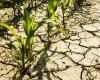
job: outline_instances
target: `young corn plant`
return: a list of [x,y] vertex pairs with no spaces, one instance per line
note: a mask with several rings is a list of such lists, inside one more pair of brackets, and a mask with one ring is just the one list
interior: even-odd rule
[[[58,6],[60,2],[59,0],[48,0],[47,9],[47,18],[54,22],[55,22],[56,17],[55,16],[56,11]],[[51,35],[51,33],[50,35],[51,31],[54,27],[53,23],[52,22],[48,22],[47,31],[48,37],[48,41]],[[58,29],[62,32],[64,32],[63,28],[60,26],[62,25],[56,24]]]
[[58,0],[48,0],[47,7],[47,15],[45,19],[45,21],[47,24],[47,38],[46,36],[47,39],[45,43],[44,41],[44,50],[43,50],[45,57],[45,61],[48,57],[48,53],[47,52],[49,49],[52,43],[51,39],[54,35],[52,33],[53,28],[56,27],[57,27],[58,31],[64,33],[64,30],[60,24],[59,24],[54,20],[56,20],[56,16],[55,18],[57,8],[60,1]]
[[69,6],[70,0],[62,0],[61,5],[62,13],[63,17],[63,21],[64,29],[66,27],[65,24],[65,14]]
[[28,12],[26,8],[24,9],[23,18],[24,22],[23,25],[24,31],[26,35],[26,38],[23,37],[25,36],[21,36],[17,34],[15,30],[8,25],[4,23],[0,22],[0,27],[3,27],[8,29],[13,35],[16,39],[18,43],[18,48],[17,45],[15,45],[11,43],[12,48],[15,52],[14,59],[14,63],[15,61],[16,66],[18,66],[18,70],[20,74],[19,78],[18,79],[18,80],[22,80],[25,75],[28,75],[28,71],[30,68],[35,59],[33,49],[32,50],[33,42],[33,37],[35,32],[39,27],[43,25],[45,21],[41,21],[37,23],[35,23],[35,17],[34,15],[31,19]]
[[[63,15],[63,25],[64,25],[64,29],[67,26],[65,24],[66,17],[68,18],[69,17],[72,16],[75,12],[76,11],[82,7],[83,4],[83,1],[85,1],[85,0],[62,0],[60,4],[62,10],[62,15]],[[68,9],[70,10],[70,13],[69,16],[65,16],[65,13],[67,12]],[[71,5],[73,5],[73,9],[70,8]],[[70,5],[70,4],[72,4]]]

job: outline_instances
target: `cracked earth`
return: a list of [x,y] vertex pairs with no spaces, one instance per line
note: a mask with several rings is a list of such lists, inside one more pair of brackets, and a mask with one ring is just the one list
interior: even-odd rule
[[[41,64],[40,62],[39,65],[45,65],[47,71],[51,70],[52,73],[48,74],[49,76],[50,74],[50,78],[46,77],[47,74],[45,73],[43,74],[44,78],[40,80],[100,80],[100,1],[98,0],[91,0],[92,4],[93,5],[89,8],[89,12],[87,14],[86,12],[83,14],[79,15],[79,13],[77,17],[76,18],[77,13],[74,17],[73,15],[73,19],[70,19],[66,24],[68,30],[72,31],[71,36],[70,34],[68,38],[66,37],[65,37],[60,40],[56,41],[58,38],[55,40],[54,40],[55,42],[51,44],[51,47],[49,51],[48,52],[49,58],[46,64],[41,60]],[[42,47],[43,47],[44,43],[42,46],[41,42],[35,45],[36,46],[40,47],[34,49],[37,50]],[[4,71],[0,71],[0,73],[6,73],[6,71],[2,70]],[[38,33],[41,35],[43,31],[40,29],[41,31]],[[1,78],[0,79],[1,80],[7,80],[9,79]],[[44,67],[40,67],[37,69],[41,69]],[[27,80],[29,80],[27,77],[26,75],[26,79]],[[36,79],[32,79],[34,80],[38,80],[37,77]],[[35,71],[33,74],[34,74],[37,72]],[[75,34],[72,33],[75,32]],[[4,44],[2,43],[0,43],[0,44]],[[6,55],[1,55],[4,56]],[[56,49],[56,53],[55,51]],[[41,54],[40,56],[42,56]],[[3,65],[2,67],[4,67]],[[8,66],[7,68],[9,68]],[[85,16],[86,15],[88,16]]]

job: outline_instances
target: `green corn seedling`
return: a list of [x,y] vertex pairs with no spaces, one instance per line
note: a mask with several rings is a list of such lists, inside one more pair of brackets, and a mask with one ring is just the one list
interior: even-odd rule
[[65,29],[65,14],[69,6],[70,0],[64,0],[61,2],[61,6],[63,18],[63,23]]
[[[48,0],[47,11],[47,18],[53,21],[55,21],[55,13],[60,2],[59,0]],[[48,38],[50,38],[51,34],[50,36],[50,32],[54,26],[52,22],[49,22],[48,25],[47,30],[48,28],[47,32],[48,34]],[[62,27],[58,24],[57,23],[57,27],[60,31],[64,32]]]
[[71,9],[69,7],[71,2],[74,6],[74,9],[70,11],[71,13],[67,18],[71,16],[72,14],[73,16],[73,14],[77,9],[81,8],[82,5],[84,0],[62,0],[60,5],[62,10],[63,20],[64,29],[66,27],[65,24],[65,14],[67,11],[67,9]]
[[[48,0],[47,11],[47,15],[48,19],[49,19],[53,21],[55,20],[55,13],[57,9],[58,5],[60,1],[58,0]],[[50,21],[48,24],[47,30],[48,28],[47,32],[48,34],[48,38],[50,38],[50,31],[52,30],[53,26],[53,25]]]
[[29,14],[26,8],[24,10],[23,18],[24,22],[23,25],[24,31],[26,35],[26,38],[22,37],[24,36],[19,36],[13,28],[12,28],[8,25],[4,23],[0,22],[0,26],[8,29],[13,35],[16,39],[18,43],[18,47],[17,49],[17,46],[16,46],[12,44],[9,44],[13,47],[12,48],[15,52],[16,53],[14,57],[15,57],[15,60],[14,61],[18,64],[16,64],[19,68],[18,67],[20,74],[19,80],[23,80],[21,79],[23,78],[25,74],[27,74],[28,69],[29,69],[32,64],[32,63],[34,60],[34,54],[32,49],[33,41],[33,37],[36,30],[46,22],[44,20],[37,23],[35,23],[35,16],[32,18],[30,18]]

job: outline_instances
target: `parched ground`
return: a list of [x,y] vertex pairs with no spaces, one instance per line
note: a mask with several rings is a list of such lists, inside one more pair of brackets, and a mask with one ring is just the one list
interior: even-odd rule
[[[42,76],[32,79],[33,80],[100,80],[100,0],[91,0],[92,5],[86,9],[85,7],[83,13],[75,13],[73,16],[73,18],[69,19],[67,23],[66,21],[66,29],[68,29],[70,31],[68,36],[66,33],[66,37],[61,37],[61,39],[59,39],[59,35],[54,41],[56,42],[52,44],[50,50],[46,53],[50,56],[49,57],[46,62],[43,58],[37,61],[36,63],[38,63],[38,66],[35,66],[33,74],[37,73],[41,73],[42,75]],[[12,72],[6,76],[1,76],[0,80],[11,80],[10,78],[6,78],[13,75],[14,73],[14,71],[12,67],[3,65],[0,64],[0,74],[5,73],[11,68]],[[7,54],[1,54],[7,52],[2,48],[0,48],[1,55],[0,55],[2,59],[0,59],[1,61],[5,56],[12,57]],[[39,42],[34,45],[38,47],[33,49],[36,50],[37,50],[43,47],[45,45],[40,43],[42,42]],[[41,27],[37,32],[39,34],[45,34],[43,31],[45,30]],[[6,41],[1,39],[0,44],[4,45],[4,44]],[[38,56],[40,57],[38,58],[43,57],[44,54],[42,54]],[[31,80],[26,76],[25,80]],[[42,74],[43,71],[47,71],[47,73],[44,73]],[[2,10],[0,10],[0,15],[2,12]],[[38,14],[40,17],[41,18],[40,14],[42,13]],[[3,59],[6,61],[6,58]],[[51,72],[48,71],[52,70],[51,71]],[[62,35],[61,33],[60,35]],[[56,49],[56,53],[55,51]],[[59,10],[58,11],[59,13]]]

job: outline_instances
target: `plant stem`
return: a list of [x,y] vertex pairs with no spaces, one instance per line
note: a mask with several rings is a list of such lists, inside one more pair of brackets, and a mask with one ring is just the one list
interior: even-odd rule
[[65,23],[65,15],[64,17],[65,13],[63,11],[63,20],[64,30],[66,28]]

